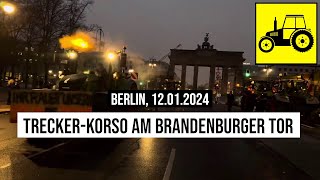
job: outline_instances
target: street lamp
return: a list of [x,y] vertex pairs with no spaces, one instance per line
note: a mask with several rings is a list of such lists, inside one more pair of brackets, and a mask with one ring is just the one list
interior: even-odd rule
[[149,67],[153,68],[152,69],[156,67],[157,65],[155,61],[157,60],[153,58],[152,57],[149,61]]
[[67,54],[68,58],[72,60],[75,60],[78,56],[77,52],[73,51],[69,51]]
[[5,13],[10,14],[14,13],[15,9],[16,8],[12,5],[10,4],[6,4],[8,5],[5,5],[2,7]]
[[16,8],[14,7],[16,6],[12,4],[7,2],[1,2],[0,0],[0,10],[4,11],[3,12],[2,19],[2,23],[1,23],[4,28],[6,32],[6,33],[10,33],[8,31],[8,27],[6,27],[6,15],[10,15],[14,13]]
[[268,77],[270,75],[268,74],[272,72],[272,69],[270,68],[268,69],[264,69],[264,73],[265,71]]
[[[76,61],[74,62],[75,64],[75,73],[77,73],[78,60],[77,62],[76,60],[78,56],[78,53],[77,52],[73,50],[68,50],[66,54],[69,60]],[[70,65],[68,64],[71,62],[67,62],[67,66],[69,70],[70,66],[69,68]]]
[[110,74],[110,76],[113,70],[112,65],[112,63],[117,57],[120,52],[112,51],[108,51],[104,53],[104,57],[108,63],[109,64],[109,68],[108,70]]
[[112,61],[116,58],[116,54],[112,52],[108,52],[107,55],[106,55],[108,60]]
[[10,14],[14,13],[16,8],[15,7],[13,4],[6,2],[2,2],[4,3],[0,3],[0,5],[3,10],[6,14]]
[[269,74],[273,71],[272,68],[265,68],[264,67],[263,72],[266,72],[267,77],[267,81],[269,81]]
[[149,63],[149,67],[153,68],[152,69],[158,65],[155,63]]

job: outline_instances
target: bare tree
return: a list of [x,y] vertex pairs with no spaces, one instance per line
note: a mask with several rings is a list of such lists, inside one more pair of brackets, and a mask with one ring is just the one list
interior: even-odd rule
[[93,4],[93,0],[67,0],[67,4],[68,22],[65,23],[67,29],[69,34],[73,33],[78,29],[85,27],[84,25],[85,19],[85,12],[88,7]]
[[[86,11],[93,3],[93,0],[15,0],[16,7],[18,8],[14,16],[10,17],[10,22],[6,27],[6,29],[2,28],[5,26],[0,26],[0,37],[1,41],[6,43],[1,43],[0,56],[5,56],[1,59],[8,59],[8,62],[4,61],[0,62],[4,64],[11,62],[15,62],[8,58],[12,53],[12,49],[16,50],[18,49],[22,50],[26,47],[34,47],[39,55],[44,65],[45,82],[48,83],[48,66],[50,57],[59,46],[59,38],[65,35],[69,35],[80,29],[95,31],[99,27],[96,25],[85,25]],[[15,51],[14,54],[18,54]]]
[[28,14],[25,23],[23,34],[24,40],[36,46],[41,56],[44,63],[45,82],[48,83],[48,71],[49,59],[50,55],[55,51],[58,46],[58,39],[64,35],[73,33],[78,29],[85,26],[85,21],[86,9],[94,2],[91,0],[23,0],[21,1],[28,1],[24,3],[24,8]]

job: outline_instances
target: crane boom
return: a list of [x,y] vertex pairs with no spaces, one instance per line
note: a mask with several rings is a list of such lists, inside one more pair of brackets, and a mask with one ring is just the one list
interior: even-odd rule
[[[157,61],[160,62],[166,59],[170,54],[170,52],[164,56],[160,59]],[[179,44],[173,49],[177,49],[183,45]]]

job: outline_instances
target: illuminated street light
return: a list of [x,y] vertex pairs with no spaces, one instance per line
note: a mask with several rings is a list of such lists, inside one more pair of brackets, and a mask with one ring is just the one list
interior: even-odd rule
[[5,2],[3,6],[2,4],[1,6],[5,13],[10,14],[14,13],[15,11],[15,6],[13,4]]
[[272,71],[272,68],[265,68],[264,67],[263,72],[266,72],[267,80],[268,82],[269,80],[269,75]]
[[149,67],[153,68],[157,66],[157,64],[155,63],[149,63]]
[[88,74],[86,75],[90,74],[90,70],[86,70],[82,72],[84,73],[82,74]]
[[263,69],[263,72],[269,73],[273,71],[270,67],[269,69]]
[[78,56],[78,55],[75,51],[71,51],[67,53],[68,58],[72,60],[75,60]]
[[54,72],[51,70],[49,70],[48,73],[51,74]]
[[156,61],[156,59],[152,58],[149,60],[149,67],[153,68],[152,69],[157,66]]
[[117,77],[117,72],[113,73],[113,78],[116,79]]
[[264,72],[272,72],[272,69],[270,68],[266,69],[268,68],[264,68],[263,71]]
[[133,69],[128,69],[130,70],[127,72],[132,73],[135,71]]
[[116,56],[115,53],[110,52],[107,54],[107,58],[110,60],[114,60]]

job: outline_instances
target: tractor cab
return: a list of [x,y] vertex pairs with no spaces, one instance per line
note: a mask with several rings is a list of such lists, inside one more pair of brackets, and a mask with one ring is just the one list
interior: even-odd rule
[[282,29],[306,29],[306,25],[304,15],[286,15],[283,25]]
[[260,41],[259,42],[259,47],[261,51],[267,53],[272,51],[275,45],[276,46],[292,46],[293,48],[299,52],[305,52],[311,49],[313,45],[314,41],[313,37],[311,33],[311,30],[307,28],[305,20],[304,15],[286,15],[283,25],[281,29],[277,29],[277,20],[275,17],[274,24],[274,30],[266,33],[266,36],[262,37]]

